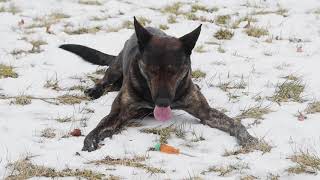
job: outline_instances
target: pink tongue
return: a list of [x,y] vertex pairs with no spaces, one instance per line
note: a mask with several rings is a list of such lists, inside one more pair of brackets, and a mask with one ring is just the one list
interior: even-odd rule
[[171,119],[171,110],[170,106],[166,107],[160,107],[156,106],[154,109],[154,116],[157,120],[162,121],[163,121],[163,122],[168,120]]

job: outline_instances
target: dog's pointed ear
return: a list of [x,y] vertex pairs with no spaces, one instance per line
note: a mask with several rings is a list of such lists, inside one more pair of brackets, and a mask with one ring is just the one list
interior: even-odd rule
[[202,25],[203,24],[199,25],[196,29],[189,33],[179,38],[180,41],[182,42],[183,46],[185,49],[187,55],[191,55],[192,50],[194,47],[197,41],[201,31],[201,27]]
[[134,25],[135,31],[138,41],[139,48],[141,52],[143,51],[145,47],[152,37],[152,36],[137,20],[135,16],[134,18]]

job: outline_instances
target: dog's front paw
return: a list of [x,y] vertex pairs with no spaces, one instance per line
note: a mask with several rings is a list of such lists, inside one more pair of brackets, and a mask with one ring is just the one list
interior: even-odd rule
[[96,150],[98,147],[98,143],[99,143],[97,135],[91,132],[92,133],[89,133],[86,137],[84,141],[84,145],[83,146],[82,151],[86,151],[90,152]]
[[98,87],[92,87],[94,88],[90,88],[86,90],[85,91],[84,93],[92,99],[97,99],[103,95],[103,89]]

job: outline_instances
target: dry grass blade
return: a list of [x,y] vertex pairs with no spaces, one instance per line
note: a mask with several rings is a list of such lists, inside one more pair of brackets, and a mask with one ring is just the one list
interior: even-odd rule
[[11,101],[10,104],[22,105],[26,105],[31,104],[32,100],[31,102],[32,97],[31,96],[23,95],[18,95],[20,96],[16,96],[14,99],[14,100]]
[[96,0],[79,0],[78,2],[79,4],[90,5],[98,5],[96,6],[101,5],[103,4],[99,1],[97,0]]
[[315,101],[313,102],[308,104],[307,108],[305,110],[306,113],[309,114],[319,113],[320,111],[320,101]]
[[250,169],[247,163],[238,163],[234,164],[230,164],[226,166],[213,166],[209,168],[208,169],[201,172],[202,175],[206,175],[208,173],[212,172],[219,173],[219,176],[226,176],[230,174],[235,171],[240,172],[247,169]]
[[214,22],[219,25],[224,25],[228,23],[230,21],[231,17],[230,15],[219,15],[218,17],[217,15]]
[[93,180],[98,180],[102,179],[105,175],[103,174],[94,172],[90,170],[80,170],[78,169],[74,170],[70,169],[66,169],[59,171],[52,168],[32,164],[28,158],[25,158],[25,159],[17,161],[8,165],[8,166],[11,170],[10,175],[4,179],[7,180],[22,180],[37,177],[48,177],[52,178],[67,177],[75,177],[88,179]]
[[227,149],[223,155],[224,156],[229,156],[242,154],[246,154],[252,152],[256,150],[262,151],[263,154],[270,152],[273,147],[267,143],[267,142],[262,139],[259,139],[259,142],[257,144],[245,146],[241,146],[240,148],[233,150],[230,151],[228,150]]
[[192,78],[196,78],[196,79],[200,78],[204,78],[206,75],[206,73],[200,70],[196,70],[192,71],[192,75],[191,73]]
[[302,94],[305,88],[305,85],[299,80],[295,80],[291,81],[287,80],[281,84],[277,84],[276,90],[274,95],[271,97],[271,101],[272,100],[279,103],[282,102],[294,101],[295,102],[301,102],[302,100],[301,94]]
[[93,163],[97,165],[102,164],[104,164],[114,166],[119,165],[133,167],[141,169],[143,169],[147,172],[152,174],[157,173],[165,173],[165,171],[159,168],[151,167],[141,162],[144,161],[148,158],[145,156],[135,156],[135,157],[130,159],[128,158],[121,158],[123,159],[117,158],[112,158],[109,156],[107,156],[107,157],[101,160],[98,160],[89,162],[89,163]]
[[258,27],[250,27],[246,29],[245,32],[248,36],[256,37],[258,38],[262,36],[268,35],[269,33],[269,31],[267,29]]
[[242,177],[241,176],[240,180],[255,180],[259,178],[256,177],[251,175],[247,175]]
[[229,40],[233,37],[234,33],[227,29],[221,29],[217,31],[214,35],[214,37],[220,40]]
[[11,66],[9,66],[2,64],[0,64],[0,78],[6,78],[10,77],[13,78],[17,78],[18,76],[18,74],[12,69],[15,69]]
[[55,137],[56,136],[55,129],[49,128],[45,128],[45,129],[41,131],[41,136],[40,134],[41,137],[50,138],[50,139]]
[[64,31],[66,33],[70,35],[74,35],[87,34],[89,33],[94,34],[100,31],[103,28],[100,26],[95,26],[93,27],[81,27],[77,29],[71,30],[66,28]]
[[57,100],[60,102],[58,103],[70,105],[77,104],[81,103],[82,101],[89,100],[88,97],[84,96],[74,95],[67,94],[57,97]]
[[300,151],[289,157],[288,159],[292,160],[291,161],[296,163],[296,165],[287,169],[286,171],[293,174],[299,174],[303,173],[312,174],[316,174],[319,170],[320,172],[320,158],[317,154],[311,153],[307,150],[307,151],[300,150]]
[[171,134],[175,134],[176,136],[177,137],[183,139],[185,138],[186,132],[183,125],[178,126],[170,125],[170,126],[163,128],[156,128],[158,127],[152,128],[146,128],[139,130],[144,133],[148,133],[155,134],[160,136],[160,143],[162,144],[166,144],[168,139],[171,137]]
[[169,5],[165,7],[164,8],[162,11],[164,13],[169,13],[177,15],[178,15],[182,12],[179,11],[181,7],[183,4],[180,2],[176,2],[178,3],[175,3],[171,5]]
[[263,115],[267,114],[271,112],[272,112],[268,106],[263,106],[261,104],[257,105],[256,105],[252,107],[247,108],[241,111],[243,112],[234,119],[236,119],[238,120],[250,118],[255,119],[263,119]]

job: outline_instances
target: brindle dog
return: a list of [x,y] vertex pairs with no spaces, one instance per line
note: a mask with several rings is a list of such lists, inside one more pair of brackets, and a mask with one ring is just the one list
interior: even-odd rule
[[98,98],[103,95],[106,89],[113,90],[120,90],[112,105],[110,113],[105,117],[101,121],[86,137],[84,141],[83,151],[95,151],[98,147],[98,143],[107,137],[110,137],[119,131],[120,127],[130,120],[143,117],[148,114],[152,113],[153,109],[161,108],[171,112],[171,108],[183,110],[199,119],[201,123],[221,130],[227,132],[231,135],[236,137],[241,145],[247,145],[257,143],[257,139],[251,136],[240,122],[234,120],[218,110],[211,108],[197,86],[192,81],[190,56],[198,38],[201,30],[201,25],[191,32],[179,38],[172,37],[167,35],[159,29],[149,27],[145,28],[134,17],[134,24],[135,32],[125,44],[118,56],[108,55],[93,49],[79,45],[66,44],[59,47],[63,49],[75,53],[87,61],[99,65],[106,65],[110,66],[106,71],[104,77],[92,88],[84,92],[89,96],[94,99]]

